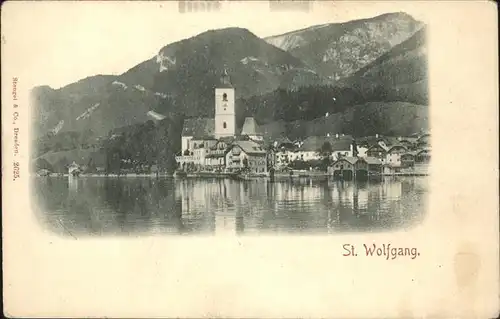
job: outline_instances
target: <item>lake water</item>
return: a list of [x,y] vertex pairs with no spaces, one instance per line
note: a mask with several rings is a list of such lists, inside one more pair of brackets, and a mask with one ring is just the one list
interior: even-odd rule
[[169,178],[141,177],[80,177],[76,178],[60,177],[38,177],[33,180],[34,195],[37,199],[37,218],[44,225],[57,234],[76,237],[91,236],[135,235],[156,233],[213,235],[226,234],[320,234],[350,232],[380,232],[412,227],[422,221],[426,212],[426,198],[428,194],[428,177],[410,177],[388,178],[380,182],[354,182],[298,180],[273,182],[263,180],[241,181],[226,179],[195,179],[177,180]]

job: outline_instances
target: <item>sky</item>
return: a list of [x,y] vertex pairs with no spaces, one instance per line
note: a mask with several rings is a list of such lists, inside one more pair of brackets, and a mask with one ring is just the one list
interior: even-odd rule
[[240,27],[248,29],[259,37],[275,35],[315,25],[372,17],[388,12],[405,11],[418,20],[420,13],[409,3],[390,1],[384,2],[328,1],[314,2],[310,11],[270,11],[268,1],[232,1],[222,0],[220,12],[179,13],[178,3],[171,1],[163,2],[151,1],[147,2],[125,1],[121,2],[107,1],[72,2],[68,1],[54,2],[8,2],[2,6],[2,49],[15,53],[18,69],[17,73],[32,85],[48,85],[54,88],[58,88],[95,74],[121,74],[136,65],[156,55],[163,46],[173,42],[194,36],[207,30],[229,27]]

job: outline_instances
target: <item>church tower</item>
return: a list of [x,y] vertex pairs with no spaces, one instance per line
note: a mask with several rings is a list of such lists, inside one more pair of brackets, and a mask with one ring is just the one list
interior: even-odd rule
[[221,83],[215,88],[215,137],[218,138],[235,136],[236,130],[235,107],[235,90],[231,84],[229,76],[225,68],[221,79]]

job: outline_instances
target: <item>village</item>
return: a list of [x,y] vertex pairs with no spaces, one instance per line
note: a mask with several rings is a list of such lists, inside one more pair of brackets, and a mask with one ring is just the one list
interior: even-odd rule
[[[245,179],[251,178],[272,177],[331,176],[338,179],[348,180],[390,175],[420,176],[427,175],[430,158],[430,132],[417,132],[409,136],[385,136],[377,134],[373,136],[357,137],[341,133],[328,133],[324,136],[310,136],[305,138],[292,140],[285,136],[273,138],[261,127],[253,117],[245,117],[242,127],[238,127],[235,114],[235,90],[225,69],[215,90],[215,118],[188,118],[184,120],[181,136],[181,151],[175,156],[176,166],[175,177],[237,177]],[[82,175],[116,175],[120,176],[147,175],[163,175],[158,166],[153,164],[141,172],[121,169],[117,172],[107,172],[104,165],[99,165],[90,173],[85,162],[79,163],[74,161],[67,166],[67,174],[71,176]],[[156,121],[164,119],[163,115],[151,111],[147,114]]]
[[340,133],[329,133],[325,136],[310,136],[304,139],[292,140],[285,136],[272,140],[260,127],[253,117],[246,117],[241,129],[236,128],[235,105],[235,89],[231,84],[229,75],[224,71],[220,84],[215,90],[215,118],[203,118],[187,119],[184,123],[181,139],[182,151],[176,158],[178,168],[176,174],[182,176],[190,175],[203,176],[230,174],[238,174],[245,177],[274,176],[282,175],[289,176],[297,175],[301,176],[328,175],[343,179],[358,179],[370,176],[393,175],[427,175],[430,158],[430,134],[426,132],[419,132],[411,136],[403,137],[393,137],[377,135],[358,138]]
[[[230,138],[213,138],[190,136],[183,136],[185,149],[176,159],[178,166],[177,175],[205,176],[231,174],[237,174],[256,177],[271,176],[331,176],[335,178],[347,180],[368,178],[369,176],[398,175],[414,176],[427,175],[430,158],[429,133],[420,134],[407,137],[371,136],[356,138],[349,135],[339,134],[332,136],[312,136],[302,140],[292,141],[286,137],[265,143],[263,135],[257,132],[253,132]],[[253,128],[257,127],[254,120],[247,118],[245,124],[253,123],[245,126],[243,132],[249,125]]]

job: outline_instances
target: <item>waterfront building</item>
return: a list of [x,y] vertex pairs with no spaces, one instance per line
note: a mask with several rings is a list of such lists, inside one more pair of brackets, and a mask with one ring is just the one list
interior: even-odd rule
[[389,166],[396,167],[400,167],[402,166],[401,157],[403,154],[407,153],[408,149],[402,145],[401,144],[397,144],[392,146],[387,150],[386,155],[385,164],[386,162]]
[[360,179],[366,178],[370,174],[378,174],[382,173],[382,163],[379,159],[372,157],[361,158],[361,157],[349,157],[343,157],[335,161],[328,169],[328,173],[333,176],[337,178],[342,178],[348,180],[355,178]]
[[364,158],[363,158],[366,162],[368,166],[368,172],[371,174],[381,174],[382,172],[383,163],[380,159],[373,157],[366,157]]
[[359,166],[364,164],[364,162],[358,158],[354,157],[342,157],[334,162],[328,169],[328,172],[335,177],[338,178],[348,179],[349,180],[354,178],[355,172]]
[[265,149],[260,144],[253,141],[234,141],[229,147],[226,152],[225,158],[226,168],[229,170],[244,169],[242,168],[248,169],[248,173],[267,173],[267,154]]
[[420,149],[415,152],[415,163],[420,164],[429,164],[431,159],[430,148],[422,148],[424,149]]
[[314,160],[318,160],[325,156],[327,156],[335,160],[341,157],[353,157],[353,143],[354,139],[350,136],[340,135],[338,134],[334,136],[311,136],[306,138],[298,149],[294,153],[296,154],[294,159],[298,159],[306,161]]
[[74,161],[69,165],[68,166],[68,172],[69,176],[78,175],[79,175],[80,171],[80,165],[79,165]]
[[410,168],[414,166],[415,162],[415,156],[416,152],[407,152],[402,154],[400,159],[401,161],[401,167],[406,168]]
[[365,153],[366,157],[372,157],[377,158],[384,163],[385,163],[388,147],[384,144],[378,143],[371,146],[367,149]]
[[215,123],[213,118],[188,118],[184,120],[183,129],[181,135],[181,140],[182,154],[179,155],[185,155],[186,150],[192,150],[193,144],[190,145],[189,141],[193,139],[198,140],[198,143],[205,138],[214,139]]

